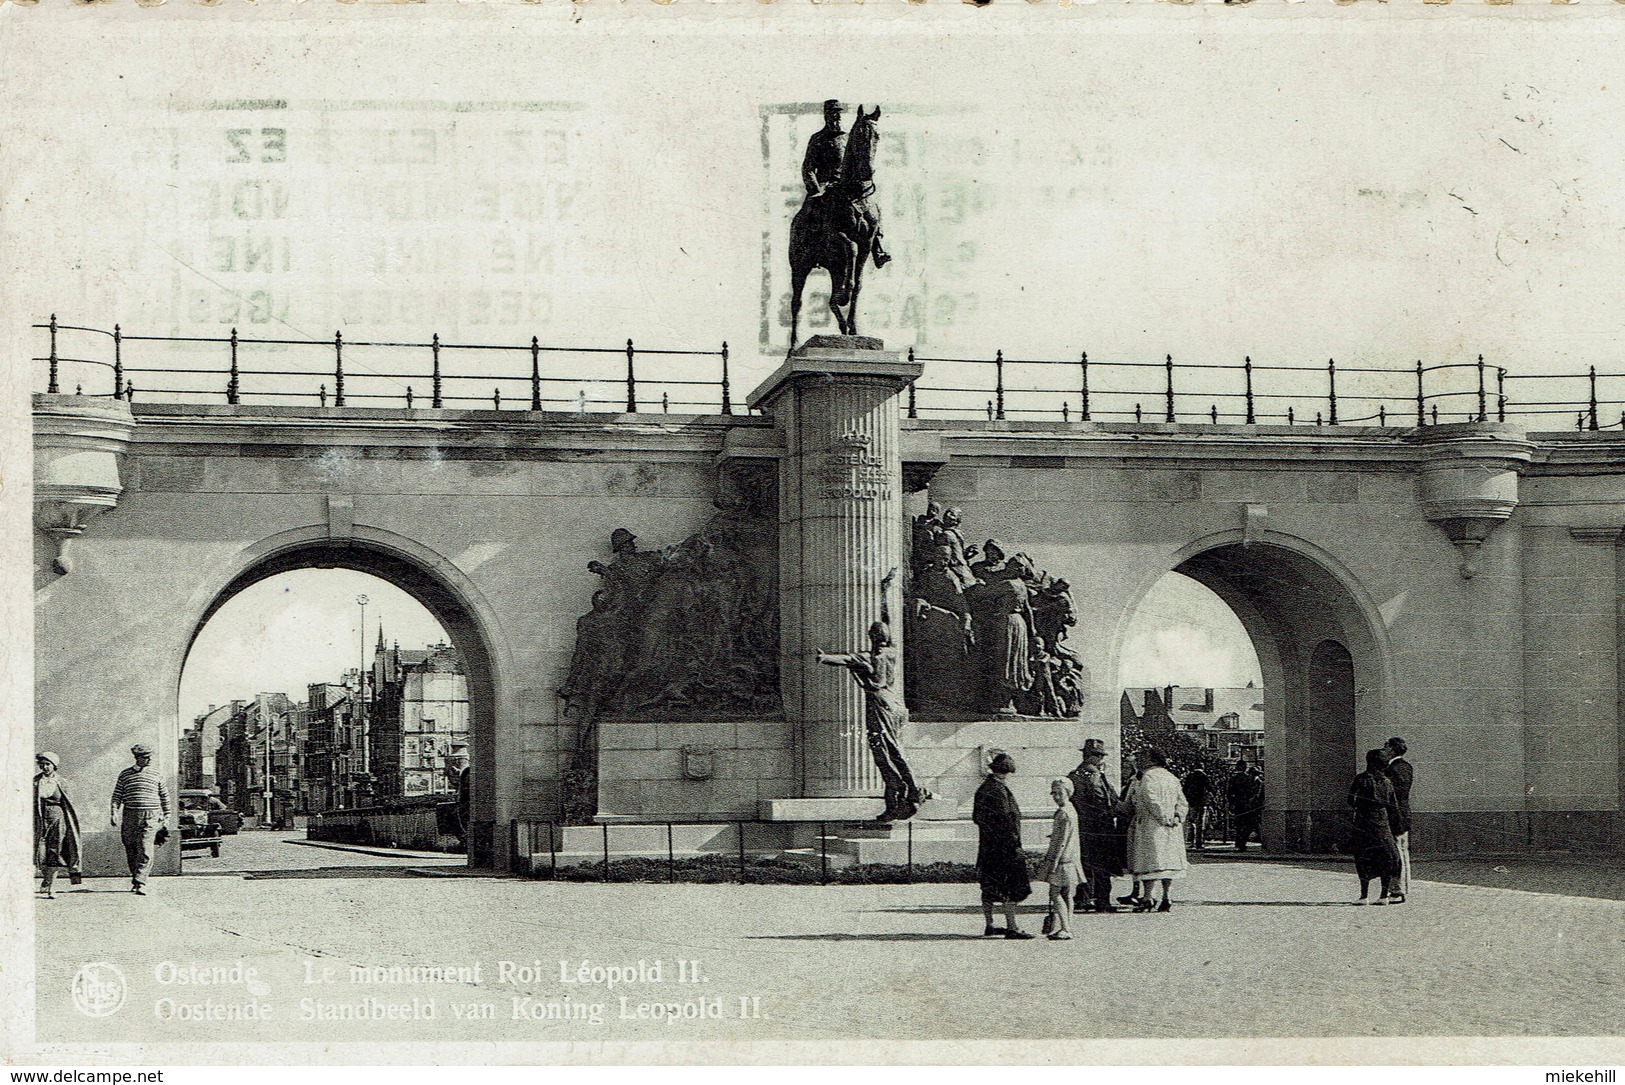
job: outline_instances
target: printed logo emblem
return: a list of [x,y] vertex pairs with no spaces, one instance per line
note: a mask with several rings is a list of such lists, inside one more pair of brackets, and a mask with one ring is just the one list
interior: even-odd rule
[[117,967],[107,962],[86,963],[78,970],[72,982],[72,996],[75,1007],[82,1014],[93,1017],[106,1017],[116,1012],[122,1007],[126,994],[125,978]]

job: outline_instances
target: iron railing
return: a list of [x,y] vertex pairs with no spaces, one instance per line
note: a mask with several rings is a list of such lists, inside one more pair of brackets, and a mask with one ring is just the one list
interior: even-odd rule
[[337,407],[362,406],[628,412],[733,413],[728,343],[715,350],[651,348],[627,339],[623,346],[545,346],[534,336],[528,344],[443,342],[437,333],[425,342],[347,340],[340,331],[324,340],[242,337],[234,327],[227,336],[146,335],[59,323],[54,313],[48,323],[33,325],[47,334],[47,353],[32,360],[45,367],[44,392],[62,393],[69,380],[76,394],[155,402],[303,403]]
[[[909,359],[926,365],[924,374],[909,390],[905,408],[910,418],[985,416],[989,420],[1097,421],[1263,425],[1368,425],[1404,427],[1448,422],[1535,419],[1592,430],[1625,425],[1625,374],[1599,374],[1593,365],[1586,373],[1516,374],[1483,360],[1395,366],[1338,364],[1333,358],[1322,365],[1238,363],[1178,362],[1169,354],[1159,361],[1101,360],[1081,351],[1073,360],[1013,357],[998,349],[990,356],[925,356],[910,349]],[[1525,396],[1508,394],[1515,381]]]
[[[738,818],[712,821],[674,821],[669,819],[625,820],[573,828],[596,837],[592,860],[585,858],[586,852],[565,853],[562,846],[566,826],[545,818],[515,819],[510,824],[510,866],[514,871],[557,879],[561,868],[591,871],[601,882],[610,882],[615,861],[664,862],[668,882],[677,880],[677,863],[692,856],[679,857],[675,844],[675,827],[694,828],[703,826],[734,830],[734,839],[729,849],[705,853],[727,861],[741,885],[752,881],[749,858],[783,853],[778,836],[793,823]],[[665,828],[665,855],[643,849],[618,853],[611,847],[613,831],[622,828],[638,829]],[[824,821],[797,823],[806,828],[817,827],[817,883],[831,884],[830,843],[831,829],[846,825],[871,827],[873,822]],[[904,863],[879,865],[901,867],[905,881],[912,882],[916,870],[913,820],[901,823]],[[1036,826],[1049,826],[1051,817],[1024,818],[1023,822]],[[754,826],[759,838],[756,846],[747,845],[747,830]],[[563,864],[559,858],[567,853],[577,857]],[[810,875],[813,856],[806,855]],[[547,856],[545,868],[540,865],[542,856]]]
[[[662,412],[733,414],[729,350],[670,349],[625,345],[576,347],[551,345],[442,342],[437,333],[426,342],[327,339],[276,339],[251,337],[139,335],[60,323],[54,317],[33,327],[46,333],[47,353],[32,360],[45,367],[44,391],[61,393],[69,382],[77,394],[165,402],[312,403],[322,406],[450,407],[531,410]],[[1247,357],[1239,363],[1101,360],[1081,351],[1075,359],[992,356],[926,356],[909,350],[910,360],[926,363],[926,373],[909,388],[905,407],[909,418],[985,417],[997,421],[1017,420],[1402,427],[1448,422],[1525,420],[1586,430],[1625,428],[1625,373],[1514,373],[1483,360],[1406,365],[1260,364]]]

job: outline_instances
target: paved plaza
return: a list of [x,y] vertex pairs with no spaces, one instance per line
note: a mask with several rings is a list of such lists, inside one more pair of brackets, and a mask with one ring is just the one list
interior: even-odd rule
[[[216,859],[187,857],[185,877],[156,880],[145,899],[108,878],[36,903],[40,1040],[577,1040],[1118,1038],[1409,1035],[1618,1035],[1625,1008],[1619,965],[1625,947],[1625,874],[1596,865],[1500,859],[1419,863],[1411,901],[1402,907],[1350,907],[1356,884],[1350,867],[1212,855],[1194,864],[1168,915],[1075,916],[1073,942],[983,939],[975,885],[779,886],[553,883],[471,874],[458,858],[399,857],[301,845],[289,834],[243,832]],[[125,1005],[105,1017],[86,1017],[69,995],[81,964],[113,963],[128,981]],[[448,982],[352,983],[352,966],[472,967],[481,975]],[[322,1006],[370,1005],[414,1006],[394,1019],[328,1020]],[[241,962],[255,977],[211,985],[182,981]],[[247,1003],[270,1008],[269,1019],[218,1018]],[[605,966],[634,966],[613,988]],[[577,1016],[595,1004],[603,1006],[600,1020]]]

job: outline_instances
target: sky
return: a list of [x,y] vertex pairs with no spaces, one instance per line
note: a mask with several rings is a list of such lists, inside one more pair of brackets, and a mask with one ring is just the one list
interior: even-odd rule
[[[6,32],[14,143],[30,150],[7,165],[8,216],[19,273],[7,284],[21,357],[39,353],[41,335],[21,325],[57,312],[66,321],[156,334],[399,340],[597,346],[609,354],[545,357],[560,401],[573,400],[583,376],[617,377],[622,347],[731,350],[736,398],[772,369],[785,346],[784,234],[799,193],[799,154],[826,96],[883,109],[876,195],[896,262],[866,279],[862,329],[924,354],[1136,361],[1380,365],[1487,360],[1514,373],[1617,371],[1619,252],[1625,226],[1625,89],[1610,62],[1623,29],[1514,11],[1495,21],[1452,9],[1449,19],[1340,8],[1334,33],[1326,19],[1150,5],[1120,19],[1074,10],[969,13],[904,38],[879,9],[727,19],[721,9],[648,28],[610,6],[531,12],[518,25],[476,4],[401,19],[371,10],[335,14],[310,34],[311,9],[208,25],[153,10],[111,49],[92,21],[70,15],[9,21]],[[429,351],[357,348],[345,352],[351,396],[426,394]],[[130,341],[125,364],[213,366],[190,382],[219,399],[227,355],[223,345],[173,349]],[[489,399],[492,373],[529,373],[526,355],[446,353],[456,393]],[[327,348],[252,347],[243,362],[323,372],[332,362]],[[648,357],[643,376],[716,377],[718,360]],[[1132,398],[1133,371],[1097,372],[1097,397],[1109,377]],[[253,375],[245,395],[293,388]],[[953,369],[938,363],[923,383],[948,384]],[[1345,396],[1375,381],[1345,371]],[[607,385],[590,387],[598,407],[615,399]],[[1299,416],[1317,407],[1311,380]],[[695,58],[728,55],[726,71]],[[1625,377],[1603,397],[1625,399]]]
[[365,661],[370,665],[381,622],[387,643],[413,649],[448,640],[439,623],[411,595],[378,578],[346,569],[309,569],[280,574],[261,581],[237,594],[215,613],[197,637],[183,671],[180,692],[180,718],[185,726],[213,705],[252,698],[258,692],[283,692],[296,702],[306,700],[306,687],[313,682],[337,681],[345,670],[354,670],[360,661],[362,609],[355,599],[366,594]]

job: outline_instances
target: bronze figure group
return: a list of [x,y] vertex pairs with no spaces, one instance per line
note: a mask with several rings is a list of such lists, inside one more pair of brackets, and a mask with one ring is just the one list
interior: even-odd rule
[[998,539],[988,539],[980,548],[964,543],[959,509],[933,504],[913,521],[911,566],[913,574],[906,625],[908,703],[916,713],[942,715],[977,714],[1076,717],[1082,710],[1082,663],[1063,643],[1067,629],[1077,621],[1068,582],[1037,570],[1025,554],[1008,552]]

